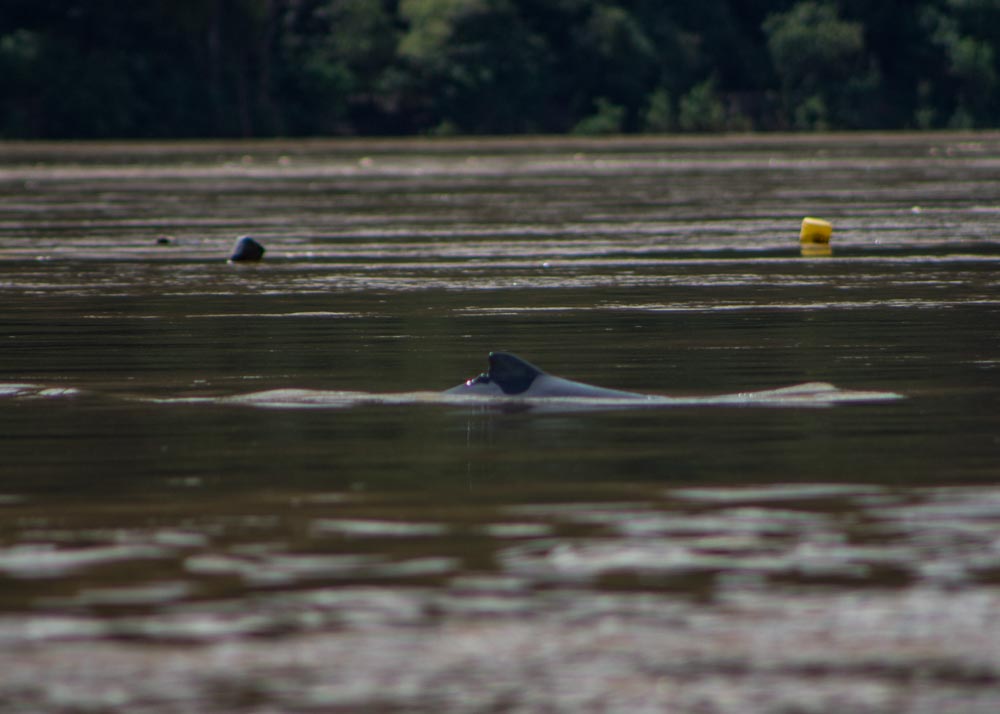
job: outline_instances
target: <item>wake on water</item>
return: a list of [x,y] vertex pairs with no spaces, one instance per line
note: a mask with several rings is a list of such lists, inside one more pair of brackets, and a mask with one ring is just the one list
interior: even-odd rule
[[440,392],[374,393],[351,391],[329,391],[298,389],[283,389],[265,391],[213,400],[219,403],[276,408],[343,408],[362,405],[422,405],[433,404],[456,407],[496,408],[522,408],[542,410],[621,409],[692,406],[796,406],[821,407],[844,403],[876,402],[899,399],[903,396],[889,392],[843,390],[829,383],[811,382],[777,389],[708,396],[673,397],[662,395],[644,395],[640,398],[628,397],[551,396],[539,397],[517,395],[511,396],[490,396],[445,394]]
[[[716,395],[675,397],[653,394],[626,398],[576,396],[558,397],[456,395],[430,391],[391,393],[286,388],[226,396],[197,396],[153,397],[137,395],[120,396],[116,398],[162,405],[177,404],[206,404],[279,409],[342,409],[361,406],[439,405],[444,407],[510,410],[567,411],[683,407],[687,406],[768,407],[830,407],[838,404],[883,402],[902,399],[903,395],[885,391],[845,390],[825,382],[811,382],[781,388]],[[2,383],[0,387],[0,398],[21,399],[54,399],[97,394],[74,388],[22,383]]]

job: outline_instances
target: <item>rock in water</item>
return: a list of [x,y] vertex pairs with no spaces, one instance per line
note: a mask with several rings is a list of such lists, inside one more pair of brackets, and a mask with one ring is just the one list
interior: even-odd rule
[[263,256],[265,252],[265,248],[255,240],[249,236],[243,236],[238,238],[235,244],[233,253],[230,257],[230,261],[234,262],[241,261],[259,261]]

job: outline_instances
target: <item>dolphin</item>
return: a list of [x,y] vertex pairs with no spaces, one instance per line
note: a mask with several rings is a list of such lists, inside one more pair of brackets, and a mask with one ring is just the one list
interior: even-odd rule
[[[844,390],[825,382],[811,382],[770,389],[705,396],[671,396],[604,388],[555,376],[511,353],[490,352],[487,371],[456,386],[442,391],[423,391],[392,393],[284,388],[220,397],[201,397],[150,398],[156,403],[221,403],[273,408],[345,408],[362,405],[420,405],[435,404],[471,406],[517,411],[528,410],[567,412],[571,411],[692,406],[741,406],[826,407],[841,403],[864,402],[879,402],[902,399],[904,395],[891,392]],[[0,396],[21,396],[27,389],[30,396],[38,385],[0,384]],[[37,395],[49,395],[51,389]]]
[[488,358],[489,370],[459,385],[443,392],[447,395],[484,397],[489,396],[531,398],[562,398],[627,399],[647,400],[655,398],[650,395],[599,387],[554,376],[509,352],[491,352]]

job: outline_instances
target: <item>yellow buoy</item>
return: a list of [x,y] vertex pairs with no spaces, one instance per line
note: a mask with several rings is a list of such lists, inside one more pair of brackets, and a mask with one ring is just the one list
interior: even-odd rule
[[828,243],[802,243],[800,247],[802,257],[821,257],[832,256],[833,253],[832,248]]
[[802,221],[800,236],[800,242],[803,244],[829,244],[832,233],[832,223],[821,219],[810,217],[805,217]]

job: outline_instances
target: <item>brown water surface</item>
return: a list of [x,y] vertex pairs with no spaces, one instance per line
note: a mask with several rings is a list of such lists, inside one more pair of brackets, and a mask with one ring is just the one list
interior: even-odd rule
[[[28,712],[518,711],[525,712],[997,712],[1000,707],[1000,140],[996,133],[611,140],[351,141],[119,144],[0,144],[0,710]],[[676,397],[677,402],[643,409],[453,404],[430,396],[482,371],[489,350],[513,351],[558,375],[608,387]],[[832,383],[843,394],[900,394],[903,398],[762,403],[741,396],[810,382]],[[833,256],[800,256],[797,226],[809,214],[834,223]],[[250,233],[268,247],[260,265],[227,264],[233,240]]]

